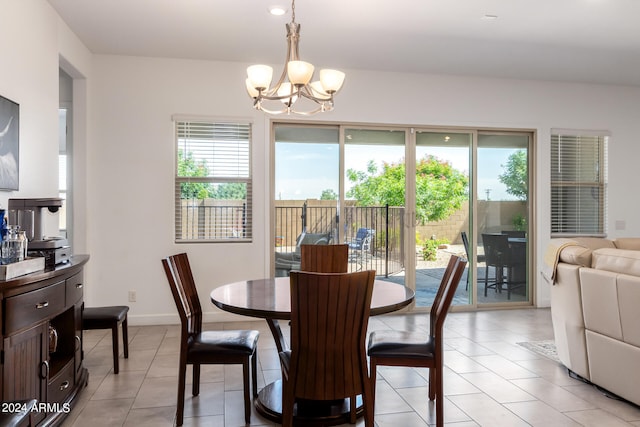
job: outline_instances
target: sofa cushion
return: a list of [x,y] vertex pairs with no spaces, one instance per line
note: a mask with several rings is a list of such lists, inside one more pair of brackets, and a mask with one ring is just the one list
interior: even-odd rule
[[561,249],[559,260],[565,263],[572,264],[580,266],[588,267],[591,265],[592,249],[581,246],[569,246]]
[[602,238],[582,237],[571,239],[577,244],[564,247],[560,253],[559,261],[566,263],[583,266],[590,267],[592,263],[592,254],[593,250],[604,248],[616,248],[612,240]]
[[619,396],[640,406],[640,389],[638,385],[640,381],[640,369],[636,369],[640,358],[640,348],[610,338],[591,331],[586,331],[586,337],[591,377],[593,383]]
[[608,249],[607,248],[594,250],[592,254],[592,262],[591,267],[595,269],[636,276],[640,276],[640,251],[617,249]]
[[615,243],[616,248],[620,249],[633,250],[640,250],[640,238],[619,238],[614,240],[614,245]]
[[577,237],[573,238],[577,243],[584,247],[592,249],[592,250],[604,248],[617,248],[612,240],[604,238],[590,237]]
[[617,282],[618,274],[606,271],[597,270],[588,268],[580,268],[580,277],[582,296],[582,304],[585,328],[598,333],[621,341],[623,337],[619,310]]

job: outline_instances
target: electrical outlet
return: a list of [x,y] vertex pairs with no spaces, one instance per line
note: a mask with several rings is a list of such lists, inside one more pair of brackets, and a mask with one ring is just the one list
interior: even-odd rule
[[129,292],[129,296],[128,298],[129,302],[136,302],[136,299],[137,295],[135,290],[130,290]]

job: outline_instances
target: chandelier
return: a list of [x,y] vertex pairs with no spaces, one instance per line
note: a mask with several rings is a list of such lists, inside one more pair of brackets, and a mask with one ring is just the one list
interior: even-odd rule
[[[273,74],[273,68],[266,65],[252,65],[247,68],[246,90],[253,101],[254,108],[269,114],[289,114],[310,115],[320,112],[331,111],[334,106],[334,95],[341,87],[344,81],[345,75],[342,71],[327,69],[321,69],[319,75],[319,80],[313,81],[314,66],[310,63],[299,60],[300,24],[295,23],[295,0],[292,0],[292,21],[286,25],[287,31],[287,42],[288,48],[285,66],[279,79],[274,86],[270,87]],[[275,106],[269,108],[270,104]]]

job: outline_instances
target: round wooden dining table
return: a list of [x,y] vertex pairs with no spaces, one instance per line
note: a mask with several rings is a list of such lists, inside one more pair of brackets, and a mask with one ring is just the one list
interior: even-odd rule
[[[242,281],[224,285],[213,290],[210,295],[212,303],[217,307],[225,311],[246,316],[265,319],[273,335],[278,352],[289,349],[278,321],[291,319],[290,282],[288,277],[271,278]],[[376,280],[374,284],[370,314],[374,316],[393,312],[408,306],[414,299],[415,295],[413,291],[405,286],[390,281]],[[321,422],[326,425],[348,422],[349,402],[346,398],[344,402],[333,402],[329,404],[312,404],[299,405],[295,414],[297,424]],[[260,414],[272,421],[282,422],[282,381],[278,380],[267,385],[260,391],[255,403],[256,408]],[[363,406],[358,401],[358,407]]]

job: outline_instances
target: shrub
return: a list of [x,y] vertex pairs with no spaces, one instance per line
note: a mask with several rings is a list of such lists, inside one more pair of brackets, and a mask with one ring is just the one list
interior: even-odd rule
[[422,250],[423,260],[428,261],[436,261],[437,249],[442,245],[450,243],[448,239],[430,239],[425,242]]

